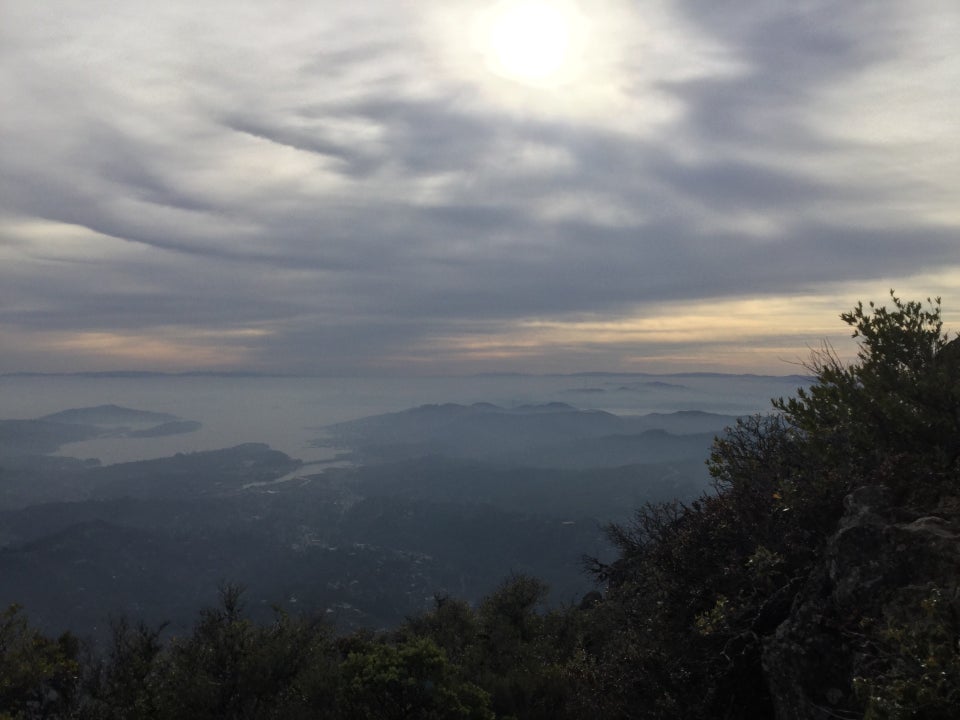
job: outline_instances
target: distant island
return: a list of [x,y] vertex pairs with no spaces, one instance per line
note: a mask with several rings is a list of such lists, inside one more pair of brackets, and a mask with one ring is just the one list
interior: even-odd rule
[[34,419],[16,419],[0,420],[0,457],[36,454],[44,455],[56,452],[65,444],[100,438],[147,438],[192,433],[201,429],[202,423],[192,420],[185,420],[171,414],[133,409],[111,404],[90,407],[71,408]]

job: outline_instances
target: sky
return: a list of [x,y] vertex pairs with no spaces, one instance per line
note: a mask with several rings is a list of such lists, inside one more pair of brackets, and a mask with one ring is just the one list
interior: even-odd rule
[[159,371],[248,371],[319,375],[718,371],[792,374],[825,339],[847,355],[854,349],[839,315],[858,301],[942,296],[947,328],[960,329],[960,8],[956,0],[673,1],[287,0],[43,0],[0,0],[0,372]]

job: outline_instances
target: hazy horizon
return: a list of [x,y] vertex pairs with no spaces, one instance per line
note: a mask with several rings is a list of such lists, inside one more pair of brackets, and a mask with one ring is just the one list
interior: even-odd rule
[[701,371],[693,370],[673,372],[634,372],[599,370],[587,370],[562,373],[548,373],[513,371],[491,371],[459,374],[453,373],[420,374],[393,372],[383,372],[363,374],[329,374],[289,373],[247,370],[184,370],[176,371],[120,369],[112,370],[97,370],[47,372],[39,371],[15,371],[0,373],[0,378],[33,377],[95,377],[109,378],[188,377],[259,378],[320,379],[440,379],[458,379],[510,377],[556,377],[560,378],[602,376],[673,377],[696,376],[736,376],[782,378],[810,378],[815,374],[811,372],[773,373]]
[[[68,409],[115,405],[142,411],[169,413],[183,420],[200,421],[203,426],[196,432],[149,438],[106,437],[63,445],[57,454],[83,458],[97,458],[106,463],[165,457],[181,452],[216,449],[259,441],[307,462],[331,457],[330,449],[311,446],[325,425],[426,405],[489,403],[507,408],[561,401],[576,408],[628,415],[696,410],[732,416],[769,411],[771,398],[791,394],[804,383],[801,376],[626,375],[604,374],[600,375],[530,375],[416,378],[323,378],[156,375],[143,377],[64,375],[0,377],[1,420],[35,419]],[[673,383],[655,380],[669,377]]]

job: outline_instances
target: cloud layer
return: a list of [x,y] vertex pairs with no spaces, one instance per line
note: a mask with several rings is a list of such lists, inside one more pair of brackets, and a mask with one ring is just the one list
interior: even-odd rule
[[0,34],[0,295],[0,371],[114,369],[244,369],[310,373],[735,369],[793,372],[781,359],[795,359],[821,337],[844,335],[833,319],[862,293],[881,300],[889,288],[944,296],[948,311],[960,302],[960,55],[960,7],[951,1],[748,4],[732,9],[703,1],[560,3],[576,24],[578,44],[567,75],[548,85],[527,85],[492,73],[481,30],[495,3],[170,2],[5,0]]

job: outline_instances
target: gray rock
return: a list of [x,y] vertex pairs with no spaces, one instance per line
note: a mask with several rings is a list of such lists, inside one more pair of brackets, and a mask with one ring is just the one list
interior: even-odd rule
[[844,499],[845,513],[833,535],[828,540],[822,562],[813,571],[795,599],[790,615],[764,643],[762,662],[779,720],[813,720],[862,716],[862,709],[853,691],[853,679],[864,672],[875,649],[861,621],[873,619],[883,622],[895,617],[898,623],[923,622],[919,600],[930,587],[937,586],[960,614],[960,513],[947,511],[918,517],[904,517],[904,511],[894,506],[888,488],[873,486],[858,489]]

